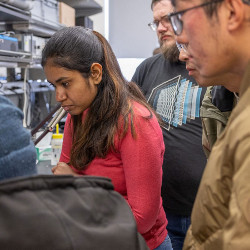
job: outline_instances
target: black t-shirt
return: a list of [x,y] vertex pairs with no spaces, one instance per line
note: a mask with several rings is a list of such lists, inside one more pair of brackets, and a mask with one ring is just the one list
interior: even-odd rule
[[199,112],[200,106],[206,89],[199,87],[193,78],[189,77],[184,63],[180,62],[176,63],[171,63],[160,54],[147,59],[138,66],[132,80],[138,84],[144,93],[148,101],[160,116],[164,122],[162,127],[165,145],[165,151],[163,167],[163,175],[162,190],[163,206],[165,210],[180,215],[187,216],[191,215],[191,211],[201,178],[206,162],[206,158],[202,148],[202,127]]

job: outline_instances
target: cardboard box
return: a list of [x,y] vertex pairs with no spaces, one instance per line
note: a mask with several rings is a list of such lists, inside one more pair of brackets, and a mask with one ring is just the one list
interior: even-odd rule
[[71,26],[75,26],[75,9],[68,5],[62,2],[60,2],[59,5],[59,22],[64,25],[68,27]]

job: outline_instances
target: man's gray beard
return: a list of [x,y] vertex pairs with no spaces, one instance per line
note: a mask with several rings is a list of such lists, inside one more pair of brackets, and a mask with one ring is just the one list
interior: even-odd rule
[[162,53],[166,59],[167,59],[171,62],[174,63],[179,61],[179,51],[175,43],[173,45],[165,47],[163,45],[161,48]]

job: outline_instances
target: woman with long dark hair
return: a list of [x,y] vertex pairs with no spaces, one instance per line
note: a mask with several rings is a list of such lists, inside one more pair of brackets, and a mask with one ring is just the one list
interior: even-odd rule
[[155,115],[136,85],[125,80],[122,74],[114,53],[105,38],[97,32],[81,27],[69,27],[56,32],[50,39],[43,50],[42,63],[48,81],[55,86],[57,100],[68,113],[64,131],[64,139],[60,161],[52,170],[54,174],[91,175],[107,177],[112,180],[115,190],[121,194],[127,201],[134,215],[137,224],[138,230],[143,236],[151,250],[161,246],[167,236],[166,226],[167,222],[162,205],[161,195],[162,165],[164,150],[164,145],[161,128]]

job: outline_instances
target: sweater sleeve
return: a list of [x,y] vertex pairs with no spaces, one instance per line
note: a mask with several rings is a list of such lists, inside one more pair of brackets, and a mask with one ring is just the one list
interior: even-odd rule
[[137,223],[138,231],[142,234],[150,230],[155,223],[161,207],[161,195],[162,173],[162,166],[164,150],[164,144],[161,129],[156,118],[147,119],[138,115],[134,121],[136,133],[136,138],[133,138],[129,127],[127,134],[123,139],[120,145],[121,156],[123,164],[127,190],[127,201],[131,208]]
[[70,123],[71,117],[70,113],[69,115],[68,113],[66,120],[64,130],[63,142],[61,154],[60,158],[60,162],[63,162],[68,163],[70,160],[70,153],[72,145],[72,137],[73,135]]

